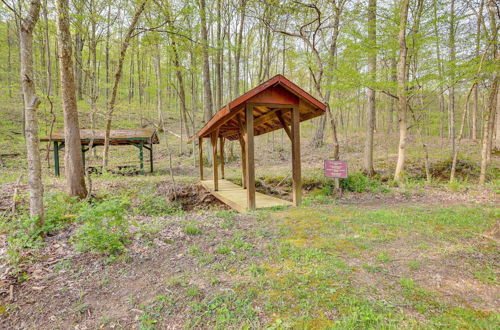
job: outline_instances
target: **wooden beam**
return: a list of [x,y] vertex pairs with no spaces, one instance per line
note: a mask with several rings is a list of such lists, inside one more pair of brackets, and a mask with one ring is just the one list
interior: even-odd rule
[[248,210],[256,210],[255,191],[255,172],[254,149],[254,127],[253,108],[253,104],[246,104],[245,111],[246,137],[245,141],[246,157],[246,174],[247,192]]
[[203,165],[203,140],[202,138],[198,138],[199,142],[198,146],[199,152],[199,170],[200,180],[204,180]]
[[150,144],[150,150],[149,148],[150,154],[150,171],[152,174],[154,170],[153,161],[153,143]]
[[54,164],[55,174],[58,178],[60,176],[59,151],[59,143],[56,141],[53,142],[54,160]]
[[225,177],[225,171],[224,167],[225,163],[224,154],[224,148],[225,140],[223,136],[221,136],[219,137],[220,141],[220,159],[221,165],[220,163],[221,169],[221,178],[224,179]]
[[218,192],[218,163],[217,146],[218,134],[218,130],[217,130],[211,134],[211,141],[213,156],[213,172],[214,190]]
[[301,202],[302,192],[301,169],[300,141],[300,128],[299,109],[296,107],[292,109],[292,128],[291,132],[292,138],[292,167],[293,189],[293,201],[294,205],[298,206]]
[[238,123],[240,127],[239,139],[241,151],[242,176],[242,185],[243,189],[247,189],[246,178],[246,145],[245,141],[246,137],[246,128],[244,124],[243,126],[243,121],[239,115],[238,117]]
[[246,152],[245,141],[243,135],[240,135],[239,139],[241,151],[241,155],[242,173],[242,188],[245,189],[246,189],[247,185],[246,184]]
[[281,112],[276,112],[276,115],[284,129],[291,141],[293,140],[292,138],[292,134],[289,127],[288,126],[285,121],[283,117]]

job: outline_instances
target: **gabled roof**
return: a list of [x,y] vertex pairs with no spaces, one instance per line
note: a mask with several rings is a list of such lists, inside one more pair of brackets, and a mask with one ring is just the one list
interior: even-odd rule
[[[110,144],[121,144],[146,143],[158,144],[159,140],[156,131],[153,129],[116,129],[110,131]],[[90,143],[90,141],[93,137],[93,145],[104,145],[105,130],[98,130],[84,129],[80,129],[80,135],[81,143],[85,145]],[[64,131],[59,131],[52,134],[52,137],[47,136],[40,139],[41,142],[47,141],[64,142],[65,138],[64,135]]]
[[[300,121],[306,120],[323,115],[327,106],[318,100],[286,78],[282,75],[277,75],[233,100],[219,110],[191,139],[196,138],[208,138],[210,134],[218,129],[220,135],[232,140],[238,139],[240,124],[244,123],[245,106],[248,102],[254,104],[254,136],[259,135],[283,128],[283,124],[290,125],[291,121],[291,117],[289,109],[292,107],[298,107],[300,115]],[[286,105],[291,105],[287,110]]]

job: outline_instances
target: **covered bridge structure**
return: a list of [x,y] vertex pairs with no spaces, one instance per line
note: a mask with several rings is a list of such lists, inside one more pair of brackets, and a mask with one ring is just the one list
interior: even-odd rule
[[[323,115],[327,106],[281,75],[277,75],[235,99],[219,110],[191,139],[199,139],[199,172],[202,185],[216,197],[237,211],[252,210],[259,208],[281,205],[290,205],[290,202],[255,192],[255,164],[254,137],[280,129],[284,129],[291,141],[293,190],[293,204],[298,205],[301,201],[302,190],[301,177],[300,138],[300,122]],[[226,140],[239,140],[242,152],[241,157],[242,161],[243,187],[238,186],[224,179],[224,144]],[[213,156],[213,180],[205,180],[203,170],[203,139],[210,139]],[[219,162],[217,152],[218,143],[220,148],[220,164],[222,181],[219,178]]]
[[[153,129],[118,129],[114,130],[110,130],[110,134],[109,145],[133,145],[139,149],[140,170],[144,174],[144,153],[143,149],[149,150],[150,166],[150,171],[153,172],[153,144],[159,144],[159,140],[156,131]],[[85,167],[85,154],[88,150],[97,146],[102,146],[105,142],[105,130],[79,129],[82,148],[82,153],[83,163]],[[51,136],[41,138],[40,141],[53,143],[54,161],[54,168],[56,177],[60,175],[59,152],[65,145],[64,131],[54,132]]]

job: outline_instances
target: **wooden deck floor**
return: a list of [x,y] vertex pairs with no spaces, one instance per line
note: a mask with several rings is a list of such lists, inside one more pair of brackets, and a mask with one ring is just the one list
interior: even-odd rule
[[[247,211],[247,191],[241,187],[225,179],[219,179],[219,190],[214,192],[214,185],[213,180],[206,180],[200,182],[205,189],[209,190],[212,195],[233,209],[241,213]],[[258,209],[279,206],[289,206],[293,205],[291,202],[267,195],[256,192],[256,208]]]

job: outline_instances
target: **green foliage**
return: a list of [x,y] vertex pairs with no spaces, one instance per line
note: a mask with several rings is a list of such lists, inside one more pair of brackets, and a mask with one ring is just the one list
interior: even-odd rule
[[47,235],[51,235],[64,228],[73,222],[79,210],[83,207],[84,203],[75,198],[69,197],[66,194],[58,192],[59,193],[47,193],[44,198],[45,210],[45,219],[42,225],[38,225],[39,221],[35,218],[30,218],[26,211],[19,216],[10,221],[6,221],[1,224],[2,230],[8,233],[7,242],[7,260],[15,265],[22,260],[21,252],[26,249],[35,249],[43,246],[43,237]]
[[188,235],[200,235],[202,233],[201,229],[200,229],[194,225],[186,225],[184,228],[184,232]]
[[128,229],[129,223],[125,216],[128,206],[128,201],[117,199],[111,199],[99,203],[96,205],[90,205],[83,210],[77,218],[84,223],[76,230],[73,239],[73,243],[76,248],[81,251],[90,251],[108,255],[115,255],[123,251],[129,240],[130,236]]
[[344,191],[359,192],[357,193],[366,192],[386,192],[388,191],[387,187],[383,186],[381,182],[377,180],[370,178],[365,175],[361,173],[355,173],[347,175],[349,176],[345,179],[341,179],[340,182],[341,187]]
[[258,321],[257,315],[252,305],[256,297],[255,292],[249,291],[242,295],[230,292],[210,298],[198,303],[198,302],[192,304],[193,316],[190,321],[189,328],[197,328],[201,326],[205,327],[218,329],[237,328],[248,329],[257,327]]
[[168,201],[165,197],[160,196],[150,193],[141,195],[139,199],[139,203],[138,212],[143,215],[156,216],[163,216],[180,215],[184,214],[181,207],[178,203]]

